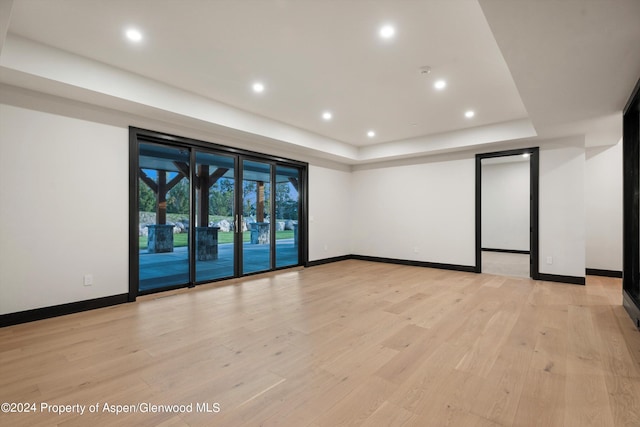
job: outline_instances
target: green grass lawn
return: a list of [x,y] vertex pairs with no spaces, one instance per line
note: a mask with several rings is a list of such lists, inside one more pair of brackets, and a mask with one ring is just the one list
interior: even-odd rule
[[[181,233],[179,234],[174,234],[174,247],[185,247],[188,243],[188,233]],[[218,231],[218,243],[220,244],[233,242],[233,232],[222,232]],[[294,234],[293,230],[276,231],[276,239],[282,239],[293,238]],[[147,249],[148,239],[146,236],[139,236],[139,249]],[[248,231],[243,233],[243,242],[250,242],[250,232]]]

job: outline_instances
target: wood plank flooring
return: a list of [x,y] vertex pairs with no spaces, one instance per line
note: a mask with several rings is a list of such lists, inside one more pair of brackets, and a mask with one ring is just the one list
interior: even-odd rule
[[[0,413],[0,425],[23,426],[366,426],[581,426],[640,426],[640,335],[621,305],[621,280],[589,276],[586,287],[521,279],[351,260],[304,269],[284,271],[228,282],[226,286],[201,286],[195,289],[147,296],[133,303],[0,329],[0,402],[35,404],[35,413]],[[55,405],[85,406],[84,413],[54,414]],[[138,411],[115,414],[114,409]]]
[[530,278],[530,255],[488,251],[481,251],[481,265],[483,273],[497,275],[522,278]]

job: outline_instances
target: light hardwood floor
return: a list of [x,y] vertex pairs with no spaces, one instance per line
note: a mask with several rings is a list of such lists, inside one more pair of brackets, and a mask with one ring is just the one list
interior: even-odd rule
[[530,278],[530,256],[527,254],[522,254],[506,253],[487,251],[482,251],[481,256],[481,265],[483,273],[505,276],[524,278]]
[[[84,415],[42,413],[0,414],[0,426],[58,425],[63,426],[140,425],[167,426],[519,426],[640,426],[640,335],[621,305],[621,280],[591,277],[581,286],[352,260],[236,281],[227,286],[203,286],[192,290],[146,296],[133,303],[0,329],[0,402],[36,403],[39,412],[41,403],[87,405]],[[108,413],[103,404],[119,405],[186,405],[183,413]],[[91,404],[99,404],[97,413],[88,413]]]

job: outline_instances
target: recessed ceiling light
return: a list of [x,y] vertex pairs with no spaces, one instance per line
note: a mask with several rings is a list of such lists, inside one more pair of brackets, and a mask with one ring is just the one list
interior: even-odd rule
[[367,136],[370,138],[376,137],[374,136],[376,135],[375,131],[371,130],[370,129],[367,133]]
[[322,113],[322,118],[327,121],[332,119],[332,113],[328,111],[326,111]]
[[380,37],[384,39],[388,39],[392,38],[395,34],[395,28],[391,25],[387,24],[387,25],[382,26],[379,31],[379,33]]
[[475,112],[473,110],[469,110],[464,113],[464,114],[466,118],[471,118],[475,116]]
[[530,154],[531,153],[526,152],[522,154],[522,157],[525,158],[529,158]]
[[434,84],[434,88],[438,90],[443,90],[446,86],[447,84],[445,80],[439,79],[441,80],[437,80]]
[[255,82],[252,86],[253,91],[257,93],[261,93],[264,91],[265,87],[263,83],[259,82]]
[[125,34],[128,39],[133,42],[139,42],[143,39],[142,33],[138,30],[134,28],[131,28],[126,30]]

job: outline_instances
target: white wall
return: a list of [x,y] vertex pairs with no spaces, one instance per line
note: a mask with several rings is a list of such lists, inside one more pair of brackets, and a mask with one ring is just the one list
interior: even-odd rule
[[[0,238],[0,314],[4,314],[124,293],[128,292],[128,131],[127,126],[103,124],[100,120],[115,121],[108,112],[95,111],[85,120],[74,118],[87,112],[65,102],[51,105],[51,99],[29,100],[35,107],[42,106],[46,112],[4,104],[0,105]],[[351,167],[318,160],[309,166],[310,213],[309,234],[309,260],[316,260],[350,254]],[[93,274],[94,286],[83,286],[84,274]],[[52,109],[64,111],[65,116],[51,113]]]
[[[581,277],[585,277],[585,218],[584,187],[585,159],[584,138],[569,138],[547,142],[540,148],[540,185],[539,218],[540,248],[539,269],[540,273]],[[552,264],[547,263],[550,256]]]
[[[0,297],[0,314],[126,293],[128,289],[128,131],[126,127],[7,105],[0,105]],[[351,254],[472,266],[475,261],[475,153],[460,153],[353,167],[311,162],[309,169],[309,260],[316,260]],[[583,277],[585,266],[585,151],[579,140],[564,140],[541,147],[540,254],[540,272]],[[613,162],[614,151],[604,157],[590,157],[590,171],[599,171],[603,176]],[[82,282],[83,274],[94,274],[94,285],[86,288]],[[614,263],[589,267],[615,269]],[[546,256],[553,256],[553,265],[545,264]]]
[[[411,260],[468,265],[475,265],[475,153],[433,157],[418,164],[391,162],[385,165],[354,166],[352,188],[352,244],[354,254]],[[541,142],[540,155],[540,196],[539,219],[540,259],[539,272],[548,274],[585,277],[585,213],[584,190],[585,157],[584,138],[566,138],[559,140]],[[551,264],[547,264],[547,257],[551,257]]]
[[472,155],[431,157],[418,164],[404,164],[397,162],[384,166],[354,167],[352,191],[352,237],[353,253],[360,255],[471,266],[475,264],[475,161]]
[[622,271],[622,180],[622,141],[613,146],[587,148],[586,153],[585,176],[586,237],[586,268]]
[[[529,160],[493,164],[488,162],[494,159],[482,159],[482,234],[482,248],[517,250],[527,251],[531,248],[529,244],[530,212],[530,164]],[[517,156],[519,160],[522,156]]]
[[351,209],[351,173],[349,168],[331,168],[313,165],[309,165],[309,193],[310,197],[309,206],[309,260],[311,261],[347,255],[351,254],[350,241]]
[[[0,104],[0,275],[0,314],[8,313],[119,294],[128,293],[128,134],[126,129]],[[83,286],[83,274],[93,274],[94,286]]]

